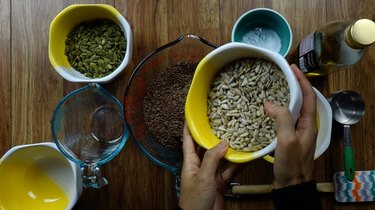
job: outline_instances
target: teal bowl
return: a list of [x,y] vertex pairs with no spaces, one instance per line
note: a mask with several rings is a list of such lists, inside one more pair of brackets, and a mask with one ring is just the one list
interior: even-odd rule
[[282,15],[275,11],[271,9],[265,8],[258,8],[256,9],[250,10],[240,16],[236,22],[232,30],[231,38],[232,42],[241,42],[274,51],[285,57],[288,53],[291,47],[292,43],[292,31],[288,22]]

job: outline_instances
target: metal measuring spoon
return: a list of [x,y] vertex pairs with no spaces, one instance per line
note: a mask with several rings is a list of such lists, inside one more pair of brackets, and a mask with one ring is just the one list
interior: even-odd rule
[[333,118],[339,123],[344,125],[343,132],[344,130],[344,161],[345,175],[347,180],[351,181],[354,179],[355,167],[354,158],[351,143],[350,125],[355,124],[360,121],[363,116],[365,112],[365,104],[363,100],[359,94],[353,91],[345,90],[346,91],[341,91],[333,94],[329,99],[332,108],[333,114]]

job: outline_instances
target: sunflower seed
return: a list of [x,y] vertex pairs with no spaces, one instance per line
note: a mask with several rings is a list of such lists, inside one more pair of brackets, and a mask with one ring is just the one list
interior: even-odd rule
[[274,120],[271,120],[264,111],[264,103],[269,100],[277,104],[287,106],[289,103],[289,92],[288,85],[284,75],[278,67],[278,66],[270,62],[260,59],[242,59],[230,64],[223,69],[214,80],[208,95],[208,109],[207,114],[214,133],[217,137],[229,142],[231,148],[241,151],[246,151],[253,152],[263,148],[273,141],[276,133],[275,130]]

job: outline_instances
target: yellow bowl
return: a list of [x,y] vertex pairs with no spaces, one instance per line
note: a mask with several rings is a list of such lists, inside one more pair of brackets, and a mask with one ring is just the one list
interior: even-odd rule
[[[132,50],[132,32],[130,26],[123,16],[112,6],[104,4],[76,4],[67,7],[56,16],[50,25],[49,38],[49,58],[50,62],[56,71],[65,79],[72,82],[85,82],[89,83],[93,82],[100,83],[105,83],[109,82],[119,75],[125,68],[131,60]],[[99,78],[88,78],[81,73],[73,69],[69,63],[67,58],[64,53],[65,49],[65,41],[68,34],[72,31],[74,27],[83,22],[98,19],[103,19],[103,18],[111,20],[118,24],[123,31],[127,41],[126,52],[123,60],[117,69],[105,77]]]
[[[218,138],[212,133],[207,114],[207,95],[212,82],[218,71],[220,71],[225,65],[242,58],[261,58],[273,62],[278,65],[285,75],[287,80],[290,92],[290,97],[289,110],[291,111],[294,122],[298,119],[302,103],[302,93],[298,82],[286,60],[280,55],[274,52],[245,44],[241,43],[229,43],[214,50],[204,57],[198,65],[194,75],[192,83],[187,96],[185,107],[185,114],[188,125],[193,137],[199,145],[207,149],[211,148],[220,142],[220,139]],[[247,162],[257,158],[262,157],[270,153],[275,149],[276,143],[276,139],[266,147],[256,152],[245,152],[237,151],[233,149],[229,149],[225,157],[229,161],[240,163]]]

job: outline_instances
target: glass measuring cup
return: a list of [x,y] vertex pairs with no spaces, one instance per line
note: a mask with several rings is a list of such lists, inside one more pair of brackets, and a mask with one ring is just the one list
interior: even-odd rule
[[156,49],[146,56],[136,67],[131,76],[126,88],[124,104],[128,108],[125,110],[126,114],[126,121],[130,131],[133,134],[135,143],[142,152],[146,156],[156,164],[165,168],[173,173],[176,177],[178,182],[182,159],[182,149],[171,149],[166,147],[159,143],[146,124],[144,112],[144,101],[148,89],[151,85],[155,77],[169,66],[181,62],[198,63],[204,56],[217,47],[213,44],[195,35],[182,35],[176,39]]
[[63,98],[56,108],[53,115],[51,126],[53,139],[61,152],[68,158],[74,162],[80,165],[82,173],[82,179],[84,187],[99,188],[109,183],[100,174],[99,166],[109,161],[119,153],[125,144],[128,137],[128,131],[125,123],[124,110],[121,104],[117,99],[98,84],[93,83],[85,86],[70,93]]

